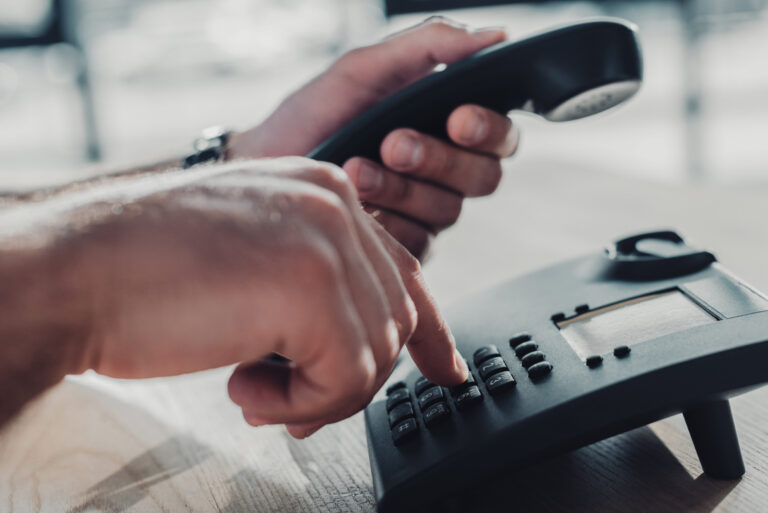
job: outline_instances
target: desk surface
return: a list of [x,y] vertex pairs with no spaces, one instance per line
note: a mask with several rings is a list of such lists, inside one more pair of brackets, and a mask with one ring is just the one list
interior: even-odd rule
[[[306,441],[295,441],[279,427],[249,428],[226,396],[227,368],[178,378],[130,382],[109,380],[93,375],[70,378],[35,402],[0,433],[0,512],[128,512],[375,511],[361,415],[325,428]],[[566,258],[594,250],[622,234],[672,226],[689,239],[711,249],[725,265],[761,290],[768,290],[768,268],[764,257],[768,246],[768,185],[681,187],[640,182],[520,158],[496,196],[469,205],[459,226],[443,235],[426,270],[435,294],[444,304],[503,279]],[[652,511],[751,512],[765,510],[768,503],[768,388],[741,396],[732,403],[748,473],[738,482],[717,482],[703,476],[682,419],[677,416],[555,458],[525,472],[499,477],[502,491],[514,489],[518,500],[502,509],[532,512]],[[500,511],[492,489],[484,494],[474,510]]]

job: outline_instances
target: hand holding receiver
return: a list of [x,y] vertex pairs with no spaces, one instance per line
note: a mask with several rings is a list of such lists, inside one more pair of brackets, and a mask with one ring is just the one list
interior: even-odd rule
[[505,115],[511,110],[520,109],[536,113],[552,121],[564,121],[577,119],[601,112],[625,101],[636,93],[642,81],[642,63],[635,25],[619,21],[603,20],[575,24],[518,41],[502,43],[479,52],[421,80],[377,104],[309,153],[308,157],[340,164],[355,155],[377,160],[381,141],[394,129],[406,127],[447,141],[446,121],[453,110],[463,104],[475,104]]

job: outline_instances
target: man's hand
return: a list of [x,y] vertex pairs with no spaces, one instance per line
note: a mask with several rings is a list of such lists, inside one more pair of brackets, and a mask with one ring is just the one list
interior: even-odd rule
[[[343,167],[356,185],[360,200],[366,203],[367,209],[394,237],[420,259],[424,256],[434,234],[456,222],[461,210],[463,198],[491,194],[501,179],[500,159],[513,154],[518,144],[518,132],[507,117],[476,105],[464,105],[455,110],[447,121],[447,130],[453,145],[406,128],[394,131],[387,136],[381,145],[381,165],[362,158],[351,158]],[[376,45],[355,50],[341,57],[331,68],[284,101],[266,121],[254,129],[233,136],[229,158],[250,158],[267,156],[304,155],[355,117],[388,96],[434,71],[436,65],[453,63],[506,38],[501,30],[470,31],[440,18],[431,18],[419,26],[397,34]]]
[[[89,369],[124,379],[166,376],[240,363],[230,382],[230,395],[251,425],[285,423],[294,436],[306,436],[323,425],[350,416],[367,404],[389,374],[404,343],[426,377],[443,385],[457,384],[466,378],[467,369],[421,277],[418,261],[361,210],[352,184],[341,168],[295,158],[194,169],[84,190],[0,212],[0,277],[5,285],[0,297],[4,312],[0,326],[0,376],[16,376],[6,389],[25,391],[24,382],[40,379],[38,360],[71,363],[61,374]],[[59,339],[69,332],[72,340],[86,341],[77,352]],[[264,360],[272,352],[285,356],[290,364]],[[67,359],[55,356],[66,347]]]

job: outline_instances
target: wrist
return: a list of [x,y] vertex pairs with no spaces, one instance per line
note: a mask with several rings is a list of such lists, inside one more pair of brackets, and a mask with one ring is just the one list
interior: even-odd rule
[[254,142],[258,140],[257,132],[259,127],[257,127],[241,132],[231,132],[224,155],[225,161],[247,160],[259,157],[258,145]]
[[0,282],[4,283],[0,297],[0,308],[6,314],[0,324],[0,338],[5,346],[0,349],[12,351],[12,363],[18,365],[18,373],[31,370],[54,384],[67,374],[83,372],[89,368],[91,302],[88,298],[88,279],[78,266],[80,248],[74,243],[52,243],[34,247],[0,250]]

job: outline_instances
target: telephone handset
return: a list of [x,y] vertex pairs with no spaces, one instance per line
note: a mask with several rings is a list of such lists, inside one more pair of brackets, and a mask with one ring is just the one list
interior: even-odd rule
[[642,81],[642,59],[634,25],[619,20],[604,19],[578,23],[520,40],[501,43],[483,50],[426,77],[387,98],[359,116],[307,155],[311,158],[341,165],[352,156],[362,156],[379,162],[379,146],[388,133],[395,129],[408,127],[447,141],[446,121],[451,112],[461,105],[469,103],[481,105],[505,115],[515,109],[532,112],[552,121],[567,121],[581,118],[604,111],[625,101],[637,93]]

